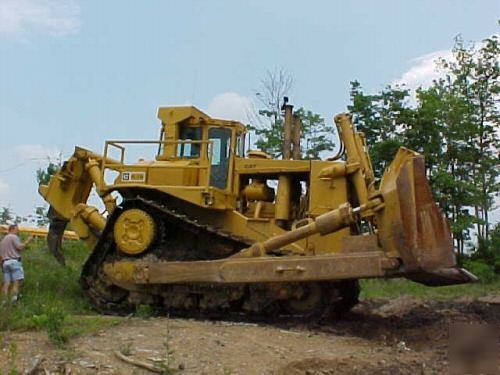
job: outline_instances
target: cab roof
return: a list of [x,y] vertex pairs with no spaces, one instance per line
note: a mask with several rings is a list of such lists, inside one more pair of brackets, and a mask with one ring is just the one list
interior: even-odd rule
[[211,118],[211,117],[194,106],[163,106],[158,108],[157,115],[158,119],[160,119],[164,125],[171,125],[183,122],[190,119],[192,123],[199,123],[201,126],[206,125],[212,125],[224,127],[235,128],[241,131],[245,131],[246,127],[240,122],[236,121],[217,119]]

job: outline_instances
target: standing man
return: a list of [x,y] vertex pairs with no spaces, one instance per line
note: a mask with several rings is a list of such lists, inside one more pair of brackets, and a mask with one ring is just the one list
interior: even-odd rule
[[9,290],[10,288],[11,301],[15,303],[18,300],[20,283],[24,278],[24,271],[22,266],[20,253],[31,241],[33,237],[31,235],[23,244],[18,236],[18,225],[10,225],[8,229],[8,233],[0,243],[0,256],[2,263],[3,278],[2,295],[5,299],[9,299]]

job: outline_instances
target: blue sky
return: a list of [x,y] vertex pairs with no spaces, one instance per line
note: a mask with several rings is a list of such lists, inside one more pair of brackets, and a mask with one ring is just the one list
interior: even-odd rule
[[411,88],[428,82],[435,76],[432,59],[449,54],[455,36],[461,33],[466,41],[478,41],[498,31],[497,19],[500,14],[500,1],[399,1],[158,1],[0,0],[0,196],[0,206],[8,206],[24,216],[42,202],[35,191],[34,170],[61,151],[66,157],[77,144],[101,151],[105,139],[156,138],[159,129],[155,115],[158,105],[192,103],[215,116],[245,120],[245,106],[251,104],[260,79],[267,70],[283,67],[295,77],[291,101],[323,115],[330,121],[334,114],[346,110],[350,80],[358,79],[367,91],[375,91],[390,83],[407,83]]

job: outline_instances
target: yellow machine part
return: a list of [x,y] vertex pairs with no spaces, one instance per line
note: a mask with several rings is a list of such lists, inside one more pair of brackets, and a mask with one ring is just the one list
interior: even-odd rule
[[254,179],[250,184],[245,187],[243,191],[243,195],[245,196],[248,201],[258,201],[273,202],[275,197],[274,189],[272,189],[263,182],[259,180]]
[[[30,235],[35,237],[39,237],[46,238],[49,230],[46,228],[35,227],[19,226],[18,228],[20,233]],[[65,230],[63,236],[64,239],[77,240],[80,238],[74,231]],[[0,225],[0,233],[8,233],[8,225]]]
[[114,225],[114,235],[115,241],[119,249],[123,252],[130,255],[136,255],[145,251],[152,243],[155,236],[155,223],[152,217],[144,211],[140,209],[129,209],[122,213]]

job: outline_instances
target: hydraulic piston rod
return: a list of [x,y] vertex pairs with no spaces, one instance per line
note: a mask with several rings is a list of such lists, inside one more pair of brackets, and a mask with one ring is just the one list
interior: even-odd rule
[[314,221],[282,234],[272,237],[265,241],[256,243],[232,256],[235,257],[254,257],[263,256],[273,251],[292,243],[318,233],[322,235],[328,234],[348,226],[356,221],[356,213],[360,211],[360,208],[353,209],[349,203],[345,203],[338,208],[317,217]]
[[353,209],[349,203],[345,203],[341,205],[336,209],[328,212],[319,216],[313,221],[308,221],[308,224],[300,225],[294,229],[285,233],[272,237],[262,242],[258,242],[247,248],[233,255],[232,257],[255,257],[264,256],[272,251],[277,250],[285,246],[315,234],[325,235],[349,226],[354,223],[359,219],[359,215],[368,210],[383,208],[383,201],[379,198],[370,199],[366,204]]

